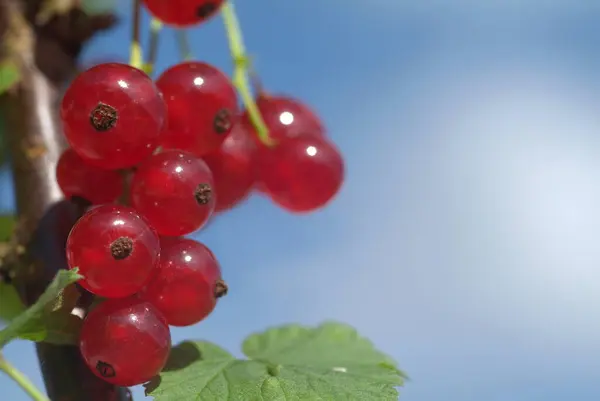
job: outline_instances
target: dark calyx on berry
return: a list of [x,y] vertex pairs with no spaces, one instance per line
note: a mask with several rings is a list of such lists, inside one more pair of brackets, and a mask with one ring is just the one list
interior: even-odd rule
[[212,190],[211,185],[206,183],[202,183],[197,186],[194,195],[196,200],[199,205],[204,205],[208,204],[211,200],[212,196]]
[[215,288],[214,292],[215,298],[220,298],[228,294],[228,287],[224,280],[218,280],[215,284]]
[[221,109],[215,116],[214,120],[213,125],[214,130],[219,134],[223,134],[229,132],[232,126],[231,117],[231,111],[227,109]]
[[118,115],[117,111],[114,107],[100,102],[92,111],[90,114],[90,121],[93,127],[98,131],[107,131],[112,128],[116,125],[118,119]]
[[98,361],[96,365],[96,369],[102,377],[107,378],[111,378],[116,376],[116,373],[112,365],[102,361]]
[[196,11],[196,15],[201,18],[206,18],[208,17],[216,11],[217,7],[214,3],[209,2],[202,5],[202,6],[198,7]]
[[133,239],[126,237],[120,237],[113,242],[110,246],[110,250],[112,255],[115,260],[121,260],[125,259],[130,256],[133,250]]

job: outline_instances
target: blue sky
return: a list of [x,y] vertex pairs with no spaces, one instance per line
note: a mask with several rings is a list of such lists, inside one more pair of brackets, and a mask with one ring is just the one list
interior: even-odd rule
[[[393,356],[412,378],[400,396],[405,401],[594,401],[600,398],[600,290],[600,156],[600,29],[600,5],[597,1],[395,0],[332,0],[313,2],[258,0],[237,5],[249,49],[256,55],[256,65],[268,89],[297,95],[319,110],[348,161],[348,179],[337,201],[324,211],[305,217],[288,215],[259,196],[217,220],[197,237],[206,242],[220,259],[231,290],[211,318],[194,327],[174,330],[174,343],[190,337],[212,340],[239,354],[239,344],[248,333],[287,322],[317,323],[328,318],[348,322]],[[231,71],[220,19],[190,33],[195,56]],[[94,41],[85,53],[85,59],[127,54],[128,24]],[[18,342],[7,346],[6,355],[41,384],[31,345]],[[161,70],[178,59],[173,35],[166,31],[159,66]],[[7,401],[27,399],[2,376],[0,383]],[[0,206],[10,209],[12,192],[3,174]],[[136,388],[137,399],[143,399],[143,392]]]

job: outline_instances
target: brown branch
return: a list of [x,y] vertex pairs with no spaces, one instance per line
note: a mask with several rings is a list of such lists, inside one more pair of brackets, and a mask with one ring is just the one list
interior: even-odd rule
[[[65,252],[65,242],[70,229],[81,213],[81,209],[74,204],[63,200],[55,179],[55,165],[65,145],[57,114],[60,95],[58,84],[68,79],[75,70],[77,56],[85,40],[92,36],[94,32],[108,27],[115,18],[93,19],[76,10],[68,14],[53,18],[45,26],[32,28],[35,17],[35,7],[39,7],[39,0],[26,2],[27,9],[21,10],[21,0],[0,0],[0,33],[7,33],[10,29],[10,18],[19,18],[25,14],[29,23],[21,24],[18,34],[38,38],[32,41],[35,45],[17,55],[22,75],[21,83],[13,90],[0,97],[0,109],[4,112],[7,140],[10,148],[19,224],[16,242],[25,246],[26,251],[14,281],[28,305],[36,300],[59,269],[66,267]],[[124,401],[130,399],[130,393],[126,390],[112,386],[99,379],[84,365],[78,347],[37,343],[37,351],[49,398],[54,401]]]

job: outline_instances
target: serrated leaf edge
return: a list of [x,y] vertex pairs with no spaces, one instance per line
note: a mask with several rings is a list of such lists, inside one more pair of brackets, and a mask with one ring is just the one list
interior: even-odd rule
[[[223,351],[233,359],[228,359],[222,358],[224,363],[218,369],[217,373],[206,382],[207,384],[223,373],[225,369],[236,363],[261,363],[265,368],[266,378],[272,378],[277,379],[277,375],[268,375],[268,367],[273,363],[263,358],[252,358],[251,353],[247,353],[245,347],[248,340],[271,333],[293,330],[312,332],[316,334],[321,333],[329,327],[336,329],[350,330],[349,332],[358,340],[363,341],[372,347],[373,351],[382,356],[383,360],[377,364],[378,367],[387,370],[397,378],[393,381],[389,380],[381,380],[380,383],[389,391],[394,393],[394,397],[398,397],[398,387],[402,387],[408,378],[406,374],[398,368],[396,362],[388,355],[378,350],[371,340],[359,334],[355,328],[347,324],[333,321],[326,321],[317,326],[308,326],[297,324],[290,324],[279,326],[270,327],[265,330],[251,334],[244,339],[242,346],[244,353],[248,359],[237,359],[229,352],[217,345],[209,342],[200,340],[196,341],[186,340],[176,345],[175,347],[185,343],[191,343],[201,351],[202,344],[209,345]],[[165,388],[161,388],[160,384],[154,388],[149,389],[150,383],[144,385],[146,395],[157,397],[169,392],[170,389],[177,387],[175,383]],[[305,375],[312,376],[316,374],[309,369],[309,366],[290,364],[286,364],[284,369],[299,372]],[[345,367],[332,367],[332,373],[342,373],[354,376],[353,372],[347,372]],[[216,358],[210,362],[215,362],[220,358]],[[386,393],[386,398],[393,395]],[[184,379],[181,383],[189,381]],[[187,369],[187,366],[181,370]]]
[[19,331],[23,329],[29,323],[34,319],[38,318],[44,311],[46,305],[56,298],[58,293],[67,286],[84,277],[78,274],[78,268],[71,270],[60,270],[46,289],[36,302],[21,314],[13,319],[7,327],[0,331],[0,348],[19,336]]

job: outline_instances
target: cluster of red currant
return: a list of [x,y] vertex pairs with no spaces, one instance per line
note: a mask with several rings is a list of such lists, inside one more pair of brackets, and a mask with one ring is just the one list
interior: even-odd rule
[[[79,284],[94,295],[107,299],[85,316],[80,339],[80,347],[85,361],[97,375],[114,384],[128,386],[144,383],[160,372],[167,360],[171,344],[169,326],[188,326],[203,320],[212,312],[218,299],[227,292],[218,261],[206,245],[182,237],[202,228],[214,213],[230,209],[245,199],[257,187],[280,206],[292,212],[308,212],[322,207],[338,193],[344,177],[344,163],[339,151],[327,137],[322,123],[308,107],[291,98],[260,93],[255,101],[272,141],[267,144],[260,140],[250,116],[239,109],[236,90],[228,77],[218,69],[204,62],[184,62],[167,69],[155,82],[144,72],[126,64],[112,63],[100,64],[79,74],[65,92],[60,110],[65,135],[71,147],[62,154],[57,166],[57,181],[66,197],[85,201],[89,208],[74,226],[68,238],[66,251],[70,269],[77,268],[84,277]],[[208,8],[194,15],[194,22],[200,22],[216,10],[205,5],[221,3],[199,1]],[[168,2],[147,0],[150,10]]]

